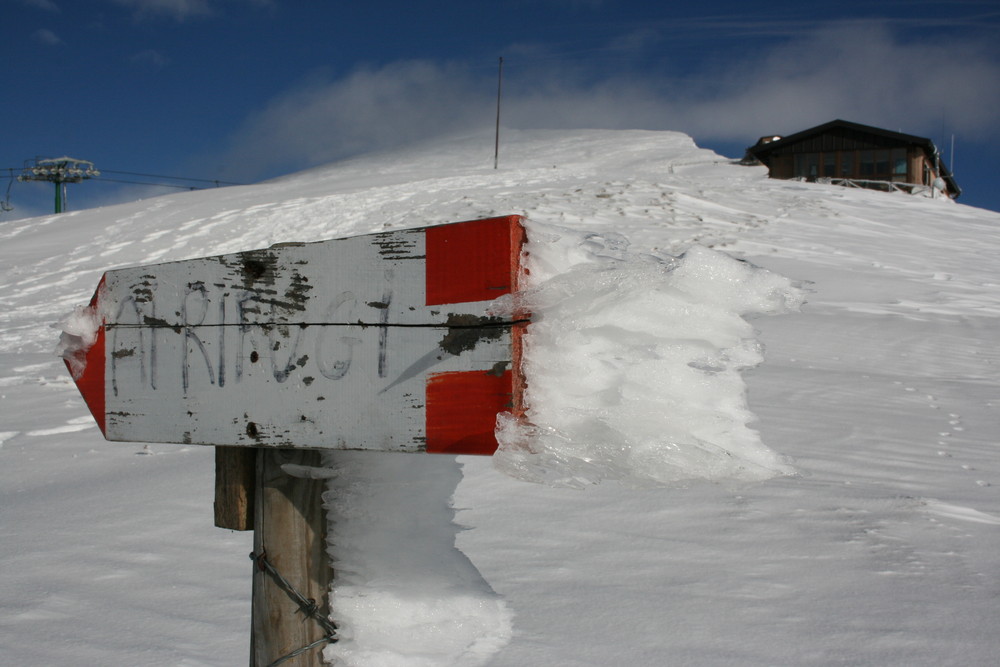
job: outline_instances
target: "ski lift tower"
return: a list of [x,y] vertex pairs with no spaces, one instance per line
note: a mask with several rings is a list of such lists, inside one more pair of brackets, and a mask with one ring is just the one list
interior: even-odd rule
[[26,165],[18,180],[23,182],[30,181],[46,181],[55,183],[55,213],[62,213],[65,209],[66,195],[66,183],[78,183],[90,178],[99,176],[100,172],[96,170],[92,162],[63,156],[58,158],[36,158],[34,165]]

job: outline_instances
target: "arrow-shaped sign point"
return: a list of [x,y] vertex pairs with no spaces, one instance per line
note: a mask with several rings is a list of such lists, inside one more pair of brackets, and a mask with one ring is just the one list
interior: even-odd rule
[[106,272],[88,310],[98,326],[90,346],[71,340],[64,357],[85,400],[107,439],[151,442],[491,454],[495,449],[494,427],[497,413],[521,410],[520,340],[526,320],[491,316],[487,307],[495,299],[518,289],[525,232],[519,215],[481,220],[312,243],[278,245],[269,249]]

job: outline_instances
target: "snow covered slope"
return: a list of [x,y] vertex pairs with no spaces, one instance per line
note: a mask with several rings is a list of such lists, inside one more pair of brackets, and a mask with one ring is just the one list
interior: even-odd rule
[[[238,665],[247,663],[250,536],[212,528],[212,451],[207,448],[103,442],[54,350],[57,319],[89,299],[103,270],[111,268],[510,213],[529,217],[534,280],[551,288],[532,295],[545,317],[533,350],[542,432],[507,431],[516,450],[491,459],[343,453],[331,455],[335,612],[345,640],[326,651],[339,664],[430,665],[987,665],[1000,650],[1000,461],[1000,356],[995,343],[1000,314],[1000,214],[943,201],[767,179],[764,169],[741,167],[668,132],[505,132],[499,170],[492,169],[492,137],[470,137],[340,163],[263,184],[165,197],[111,208],[0,223],[0,664]],[[689,447],[708,441],[714,454],[757,452],[770,472],[754,478],[715,469]],[[712,382],[671,393],[662,386],[677,372]],[[516,456],[526,436],[548,457]],[[713,320],[701,305],[728,293]],[[720,428],[706,430],[713,395]],[[636,448],[666,432],[665,447]],[[667,407],[645,399],[660,395],[675,401]]]

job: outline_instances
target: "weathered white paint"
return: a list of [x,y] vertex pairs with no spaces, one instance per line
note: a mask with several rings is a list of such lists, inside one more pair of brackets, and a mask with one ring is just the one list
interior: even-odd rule
[[420,451],[425,443],[425,386],[429,374],[462,371],[501,374],[512,369],[511,323],[486,316],[487,301],[425,306],[425,230],[409,230],[308,244],[286,244],[263,250],[107,272],[96,300],[104,318],[104,405],[107,439],[201,444]]

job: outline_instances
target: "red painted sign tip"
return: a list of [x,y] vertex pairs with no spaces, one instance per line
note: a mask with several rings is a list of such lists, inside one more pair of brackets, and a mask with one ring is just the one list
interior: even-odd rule
[[426,228],[426,305],[488,301],[516,290],[520,269],[520,256],[525,239],[522,216],[510,215]]
[[[427,228],[426,233],[426,304],[431,305],[492,300],[517,290],[522,270],[521,257],[526,238],[522,216],[511,215]],[[522,401],[525,384],[521,369],[523,324],[515,324],[511,327],[512,369],[499,374],[484,372],[455,372],[434,374],[428,378],[426,388],[426,452],[433,453],[493,455],[498,445],[494,434],[497,414],[502,412],[523,413]]]
[[[103,434],[106,435],[105,418],[105,329],[102,325],[98,331],[96,341],[84,354],[81,350],[74,362],[66,359],[66,366],[74,376],[74,380],[80,392]],[[80,363],[82,357],[83,368],[78,377],[73,373],[75,365]]]
[[[106,436],[105,401],[105,328],[102,322],[97,331],[95,340],[89,348],[74,350],[71,358],[65,359],[66,365],[80,392],[103,434]],[[88,307],[96,310],[105,281],[103,276]]]
[[492,455],[498,446],[494,435],[497,414],[511,410],[512,390],[512,374],[509,370],[499,374],[472,371],[440,373],[429,376],[426,387],[426,451],[430,453]]

